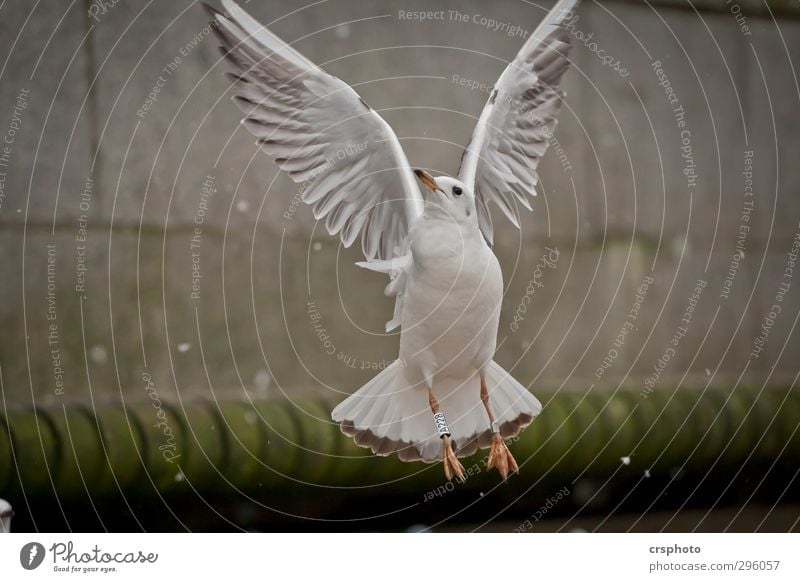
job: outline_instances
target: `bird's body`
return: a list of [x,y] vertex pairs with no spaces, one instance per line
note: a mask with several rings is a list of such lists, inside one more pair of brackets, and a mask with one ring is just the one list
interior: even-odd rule
[[[493,361],[503,292],[502,274],[499,262],[480,231],[473,193],[465,189],[460,181],[446,177],[434,178],[420,171],[430,188],[423,213],[415,222],[405,241],[405,253],[391,261],[374,260],[360,265],[391,275],[389,292],[397,296],[400,313],[395,313],[402,329],[398,360],[334,410],[331,416],[359,443],[379,454],[398,453],[402,460],[436,461],[442,457],[438,434],[430,422],[431,409],[444,415],[449,437],[455,444],[453,459],[471,454],[479,447],[493,446],[493,435],[513,436],[541,411],[541,405],[529,392]],[[492,419],[482,395],[489,377],[494,400],[503,404]]]
[[[501,268],[491,248],[493,228],[490,206],[495,205],[513,223],[519,227],[518,205],[531,209],[528,197],[536,195],[537,165],[547,148],[563,95],[558,86],[568,65],[569,35],[564,26],[579,0],[558,0],[501,75],[482,112],[462,160],[458,178],[434,177],[422,170],[412,171],[399,140],[384,119],[344,82],[326,73],[251,17],[231,0],[223,0],[226,15],[210,8],[226,59],[232,64],[231,78],[237,104],[244,113],[243,126],[258,138],[258,143],[295,182],[304,184],[303,200],[313,206],[314,215],[348,247],[360,236],[366,261],[358,265],[390,276],[386,292],[396,298],[394,315],[386,330],[401,327],[398,359],[334,409],[331,417],[358,443],[381,455],[396,453],[403,460],[444,461],[446,476],[464,475],[457,457],[491,446],[488,467],[496,466],[503,475],[518,468],[503,439],[518,433],[541,411],[541,405],[528,390],[494,361],[503,289]],[[426,188],[423,195],[414,179],[414,172]]]
[[491,360],[494,355],[503,288],[502,275],[498,261],[481,234],[476,223],[459,224],[434,211],[426,211],[409,233],[412,261],[408,276],[402,321],[399,357],[417,382],[436,386],[436,379],[448,376],[461,377],[473,374]]

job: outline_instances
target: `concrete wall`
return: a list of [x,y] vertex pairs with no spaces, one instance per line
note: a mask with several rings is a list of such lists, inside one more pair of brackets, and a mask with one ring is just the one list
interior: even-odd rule
[[[352,265],[360,256],[317,229],[306,206],[284,218],[297,187],[260,153],[239,123],[204,12],[193,3],[121,0],[116,3],[7,3],[0,11],[0,133],[9,139],[0,208],[0,366],[5,402],[207,393],[352,392],[397,354],[398,336],[381,332],[392,305],[381,293],[386,281]],[[661,389],[710,383],[784,383],[796,375],[799,343],[793,330],[800,304],[800,281],[785,276],[789,251],[800,227],[800,168],[795,160],[800,144],[796,63],[800,62],[800,20],[746,4],[744,22],[722,1],[711,11],[696,12],[684,3],[585,2],[573,29],[598,43],[575,41],[574,68],[566,76],[567,99],[556,136],[564,155],[551,151],[541,165],[542,191],[520,232],[496,217],[496,240],[507,286],[497,359],[524,383],[585,390],[627,383]],[[454,82],[454,75],[491,85],[523,40],[481,25],[480,15],[530,31],[545,13],[532,2],[410,1],[373,3],[339,0],[312,5],[251,1],[246,8],[317,63],[354,86],[396,128],[411,162],[452,174],[487,94]],[[684,338],[678,329],[698,280],[705,284]],[[402,18],[400,11],[444,10],[444,20],[419,22]],[[324,345],[312,330],[308,301],[319,311],[330,342]],[[628,318],[642,284],[652,277],[636,319]],[[603,63],[594,48],[619,61],[626,75]],[[193,269],[201,271],[200,298],[192,298]],[[752,196],[745,196],[745,165],[752,166]],[[159,84],[157,100],[145,111],[147,96]],[[766,338],[759,354],[751,354],[759,334]],[[779,302],[780,283],[791,285]],[[669,103],[667,81],[678,101]],[[450,17],[457,9],[468,22]]]

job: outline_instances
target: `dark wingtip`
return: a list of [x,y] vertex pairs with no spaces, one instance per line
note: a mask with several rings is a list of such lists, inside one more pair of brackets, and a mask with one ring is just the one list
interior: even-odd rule
[[421,178],[423,174],[423,171],[419,169],[414,169],[413,171],[415,175],[419,178]]
[[209,4],[201,1],[200,4],[207,14],[214,20],[216,19],[217,15],[223,14],[218,10]]

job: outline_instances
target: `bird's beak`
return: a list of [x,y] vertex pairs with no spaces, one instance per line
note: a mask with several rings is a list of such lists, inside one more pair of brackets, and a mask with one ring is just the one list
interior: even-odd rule
[[429,173],[423,170],[419,169],[415,169],[414,172],[418,179],[426,186],[433,191],[437,191],[442,194],[445,193],[439,188],[434,179]]

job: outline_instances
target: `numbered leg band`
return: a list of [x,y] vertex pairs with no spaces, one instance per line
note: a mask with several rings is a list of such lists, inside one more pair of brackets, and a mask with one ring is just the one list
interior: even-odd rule
[[438,412],[434,414],[434,421],[438,435],[442,438],[451,434],[449,430],[445,416],[443,412]]
[[493,421],[491,424],[491,429],[492,433],[500,433],[500,429],[499,425],[497,421]]

